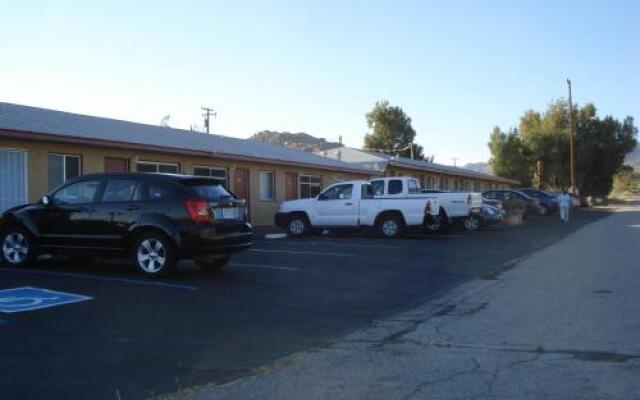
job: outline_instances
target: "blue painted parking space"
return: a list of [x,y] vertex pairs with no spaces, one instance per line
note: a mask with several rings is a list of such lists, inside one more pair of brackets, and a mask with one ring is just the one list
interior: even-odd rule
[[13,313],[30,311],[57,306],[89,300],[93,298],[87,296],[68,293],[46,289],[30,287],[15,288],[0,290],[0,312],[7,313]]

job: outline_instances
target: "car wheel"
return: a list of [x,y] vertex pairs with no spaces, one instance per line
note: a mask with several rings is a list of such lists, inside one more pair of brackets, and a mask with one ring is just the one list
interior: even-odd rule
[[175,268],[176,263],[173,246],[169,239],[165,235],[154,232],[144,233],[138,238],[134,247],[133,254],[134,261],[138,271],[147,276],[165,276],[171,273]]
[[4,260],[9,266],[16,267],[25,267],[32,263],[34,259],[34,244],[31,236],[27,231],[20,228],[10,228],[2,233],[0,240],[1,251],[0,252],[0,259]]
[[287,231],[290,236],[295,237],[301,237],[307,234],[309,229],[309,225],[306,216],[299,214],[295,214],[289,218],[287,225]]
[[387,216],[382,216],[378,222],[378,232],[379,236],[387,238],[397,238],[403,236],[404,232],[404,226],[401,220],[398,216],[394,215],[385,215]]
[[470,231],[478,231],[481,225],[481,222],[479,217],[475,215],[469,215],[464,219],[463,224],[465,230]]
[[231,257],[230,254],[223,254],[225,255],[214,256],[196,259],[195,261],[198,266],[207,272],[214,272],[222,270],[228,263]]
[[548,213],[548,208],[545,206],[541,206],[538,211],[538,214],[542,216],[546,216]]

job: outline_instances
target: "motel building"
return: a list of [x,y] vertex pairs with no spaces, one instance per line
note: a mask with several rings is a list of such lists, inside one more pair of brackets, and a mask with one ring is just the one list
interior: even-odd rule
[[338,161],[346,162],[355,167],[366,169],[372,173],[388,176],[412,176],[420,181],[422,188],[456,191],[465,191],[482,192],[489,189],[502,189],[515,187],[520,183],[517,181],[471,170],[402,157],[392,156],[378,152],[368,151],[347,147],[341,147],[317,152],[316,154]]
[[250,220],[257,225],[271,225],[279,203],[285,200],[314,197],[326,186],[338,181],[356,179],[366,179],[380,174],[351,163],[261,142],[125,121],[71,113],[0,102],[0,212],[14,206],[35,201],[67,180],[80,175],[99,172],[123,172],[127,171],[189,174],[214,178],[241,198],[248,199]]

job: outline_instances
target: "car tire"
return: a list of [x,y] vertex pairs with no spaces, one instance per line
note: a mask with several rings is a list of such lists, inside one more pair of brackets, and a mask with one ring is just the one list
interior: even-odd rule
[[465,230],[470,232],[479,230],[481,226],[481,218],[475,215],[468,215],[463,221],[463,225]]
[[143,233],[139,236],[133,248],[132,256],[138,272],[144,275],[154,277],[166,276],[173,272],[176,266],[175,252],[173,244],[167,236],[158,232],[151,231]]
[[220,271],[227,265],[230,260],[231,256],[230,254],[224,254],[222,255],[209,257],[199,258],[194,260],[196,264],[206,272],[216,272]]
[[378,236],[385,238],[392,239],[399,238],[405,235],[405,228],[404,224],[402,220],[399,216],[392,214],[388,214],[380,217],[377,224],[377,230]]
[[33,263],[35,256],[34,240],[31,234],[22,228],[8,228],[0,234],[0,264],[3,263],[10,267],[22,268],[27,267]]
[[310,229],[310,225],[307,217],[303,214],[294,214],[290,216],[287,222],[287,233],[292,237],[301,237],[305,236],[309,233]]

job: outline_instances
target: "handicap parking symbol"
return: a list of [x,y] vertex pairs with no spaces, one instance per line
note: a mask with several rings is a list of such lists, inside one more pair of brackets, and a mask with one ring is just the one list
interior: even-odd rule
[[0,290],[0,312],[8,313],[12,313],[36,310],[66,304],[80,302],[92,299],[91,297],[62,292],[46,289],[30,287],[15,288]]

